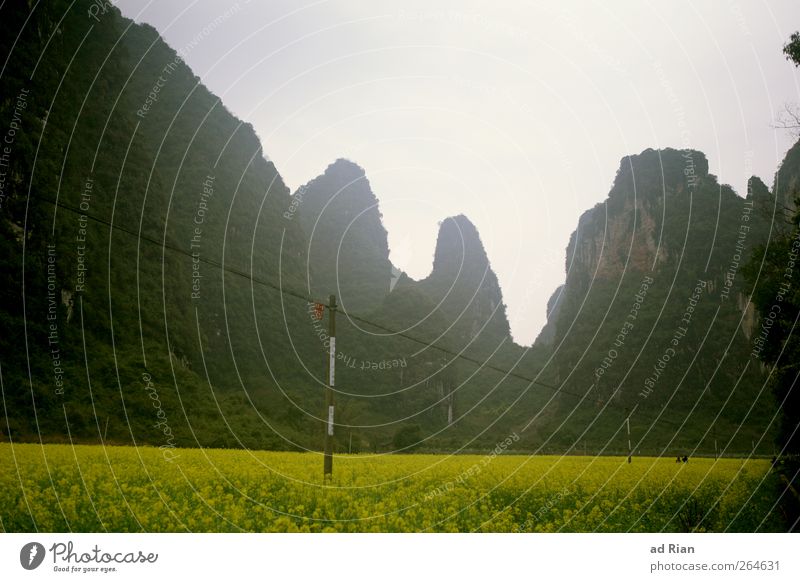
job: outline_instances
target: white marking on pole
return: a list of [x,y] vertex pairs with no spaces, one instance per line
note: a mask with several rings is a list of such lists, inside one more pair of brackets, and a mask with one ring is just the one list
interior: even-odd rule
[[630,416],[626,417],[626,422],[628,441],[628,451],[629,453],[628,458],[628,462],[630,462],[630,458],[632,453],[631,449],[630,432]]
[[328,411],[328,435],[332,436],[334,433],[334,406],[330,404]]
[[335,342],[335,337],[330,337],[330,350],[329,373],[329,386],[333,387],[335,378],[335,361],[336,357]]

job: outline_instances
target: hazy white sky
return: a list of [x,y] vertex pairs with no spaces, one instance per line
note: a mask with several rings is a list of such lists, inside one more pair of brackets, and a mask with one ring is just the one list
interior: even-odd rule
[[691,147],[706,152],[712,173],[744,195],[747,176],[757,174],[771,187],[774,170],[793,140],[770,125],[786,103],[800,101],[800,76],[780,50],[800,22],[797,0],[752,2],[717,0],[710,1],[538,2],[375,0],[169,1],[117,0],[125,16],[152,24],[236,115],[253,124],[267,153],[292,190],[322,172],[335,158],[346,157],[363,166],[383,211],[393,263],[418,280],[430,272],[439,220],[462,212],[476,224],[502,287],[515,341],[529,345],[544,324],[547,298],[564,279],[565,247],[581,213],[606,197],[622,156],[651,147]]

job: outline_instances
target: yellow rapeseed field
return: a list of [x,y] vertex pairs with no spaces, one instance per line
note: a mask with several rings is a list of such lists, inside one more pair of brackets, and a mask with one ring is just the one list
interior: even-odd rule
[[216,532],[406,532],[429,531],[459,532],[724,531],[771,531],[780,529],[774,502],[774,486],[768,460],[691,459],[686,464],[663,458],[636,458],[629,464],[621,457],[535,456],[356,455],[335,457],[333,478],[326,486],[322,478],[322,458],[319,454],[206,449],[161,450],[152,448],[17,444],[0,444],[0,528],[5,531]]

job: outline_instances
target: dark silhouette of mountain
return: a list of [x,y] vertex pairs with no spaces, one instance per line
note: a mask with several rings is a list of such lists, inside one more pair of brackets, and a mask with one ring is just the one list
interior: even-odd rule
[[715,442],[737,452],[766,451],[773,405],[762,366],[750,356],[759,323],[740,269],[753,249],[765,241],[799,179],[800,149],[793,147],[776,175],[772,193],[759,178],[751,178],[746,199],[710,176],[705,155],[693,150],[649,150],[623,159],[607,200],[582,215],[567,247],[566,281],[548,304],[548,322],[534,347],[517,346],[511,339],[502,293],[476,228],[464,215],[447,218],[441,224],[430,276],[416,282],[392,266],[377,198],[362,167],[339,159],[291,196],[250,125],[234,117],[150,26],[132,23],[111,6],[97,19],[86,17],[91,1],[36,3],[9,0],[0,26],[3,55],[12,55],[4,72],[0,118],[16,124],[12,151],[2,163],[6,170],[0,219],[0,343],[7,416],[0,416],[0,433],[16,440],[135,443],[151,445],[318,449],[321,444],[327,353],[326,321],[316,321],[307,300],[338,295],[335,450],[396,450],[419,438],[421,451],[489,448],[515,431],[519,448],[566,450],[583,440],[595,450],[620,451],[627,445],[620,428],[629,410],[634,443],[649,453],[669,449],[713,451]]
[[[315,423],[280,395],[288,383],[299,400],[316,389],[315,380],[304,373],[298,360],[316,362],[317,351],[303,301],[283,301],[274,287],[302,288],[304,235],[295,222],[281,218],[292,200],[273,164],[265,158],[252,127],[232,116],[150,26],[134,24],[112,6],[96,20],[88,17],[89,1],[40,3],[32,10],[28,3],[11,1],[3,8],[2,54],[13,55],[3,76],[2,119],[12,119],[19,95],[26,95],[24,109],[20,109],[0,227],[3,231],[1,317],[6,329],[1,340],[7,403],[15,412],[1,432],[16,439],[97,440],[191,446],[241,446],[292,448]],[[160,403],[161,419],[153,407],[154,397]],[[248,275],[272,285],[252,284]],[[313,373],[323,375],[321,361]]]
[[783,208],[789,216],[796,208],[796,204],[795,197],[800,189],[800,141],[798,141],[787,153],[783,160],[774,177],[773,190],[779,208]]
[[371,190],[363,169],[350,161],[339,159],[328,167],[322,175],[300,187],[294,195],[297,207],[297,215],[308,239],[307,255],[311,273],[311,291],[314,296],[321,297],[336,294],[340,305],[347,311],[364,312],[372,310],[378,306],[389,292],[391,272],[387,234],[382,222],[377,199]]
[[[553,294],[559,299],[538,342],[552,347],[559,378],[567,390],[588,396],[581,404],[573,398],[561,398],[562,409],[592,428],[587,438],[606,439],[625,417],[625,410],[637,409],[631,420],[635,432],[649,445],[713,448],[715,439],[738,451],[748,451],[767,429],[774,405],[763,387],[766,378],[758,362],[749,362],[755,323],[750,292],[740,272],[751,250],[767,239],[770,221],[761,211],[773,199],[762,181],[753,178],[749,198],[743,199],[709,173],[705,156],[698,151],[666,149],[623,158],[607,200],[583,214],[567,248],[566,284]],[[772,444],[764,439],[764,453]]]
[[445,219],[440,226],[431,274],[417,285],[429,296],[452,327],[452,335],[456,336],[458,343],[464,345],[477,338],[489,346],[508,339],[510,332],[501,290],[496,276],[491,267],[477,229],[467,217],[461,215]]

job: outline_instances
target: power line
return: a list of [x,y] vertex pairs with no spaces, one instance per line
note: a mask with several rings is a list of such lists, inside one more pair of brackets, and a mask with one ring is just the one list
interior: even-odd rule
[[349,314],[345,314],[349,318],[366,324],[396,336],[404,338],[416,343],[436,349],[450,356],[464,360],[484,368],[493,370],[504,374],[530,383],[534,383],[550,389],[554,391],[572,395],[580,398],[582,396],[560,389],[560,388],[538,380],[529,378],[520,374],[495,366],[435,344],[430,343],[410,335],[403,332],[397,331],[359,316]]
[[[513,377],[522,380],[531,384],[537,384],[551,390],[555,393],[569,395],[582,400],[584,396],[538,380],[529,378],[520,374],[507,370],[453,351],[448,349],[425,341],[368,320],[362,317],[348,314],[348,317],[355,320],[372,326],[376,328],[409,340],[441,351],[447,354],[474,364],[481,368],[494,370],[505,375]],[[660,418],[655,421],[680,427],[680,424],[662,418]],[[611,407],[621,411],[621,408],[611,403]],[[626,418],[630,417],[626,409]],[[645,418],[642,420],[649,420]]]
[[222,270],[283,293],[308,302],[319,302],[314,299],[296,291],[278,286],[268,281],[254,276],[238,269],[225,265],[215,260],[195,255],[179,247],[170,244],[165,241],[160,241],[144,234],[87,213],[63,202],[58,202],[39,196],[31,195],[31,198],[36,199],[71,212],[84,216],[91,220],[130,235],[138,239],[146,241],[189,258],[218,268]]
[[[134,237],[182,255],[190,259],[210,265],[253,282],[270,288],[283,294],[297,298],[309,303],[326,303],[285,287],[280,286],[235,268],[225,265],[215,260],[197,256],[179,247],[167,243],[99,217],[94,216],[63,202],[51,200],[43,197],[32,195],[33,198],[86,217],[96,222],[108,226],[111,230],[115,229]],[[552,385],[487,363],[385,326],[360,316],[347,313],[337,306],[337,311],[344,316],[397,336],[430,348],[436,349],[450,356],[461,359],[482,367],[487,368],[530,383],[537,384],[555,391],[581,398],[581,395],[564,390]]]
[[[112,230],[117,230],[136,238],[184,256],[194,261],[201,262],[289,296],[302,300],[307,303],[325,303],[299,292],[278,285],[212,259],[197,256],[179,247],[169,244],[166,240],[160,241],[147,235],[85,212],[66,203],[31,194],[31,198],[44,202],[107,226]],[[557,394],[564,394],[583,400],[583,395],[563,389],[563,385],[557,386],[502,368],[421,339],[400,331],[395,330],[360,316],[350,314],[337,307],[337,311],[348,318],[371,326],[377,329],[439,351],[453,357],[476,365],[480,368],[489,369],[531,384],[535,384],[546,388]],[[683,425],[658,417],[655,421],[679,427]],[[614,408],[621,410],[617,405],[610,405]]]

